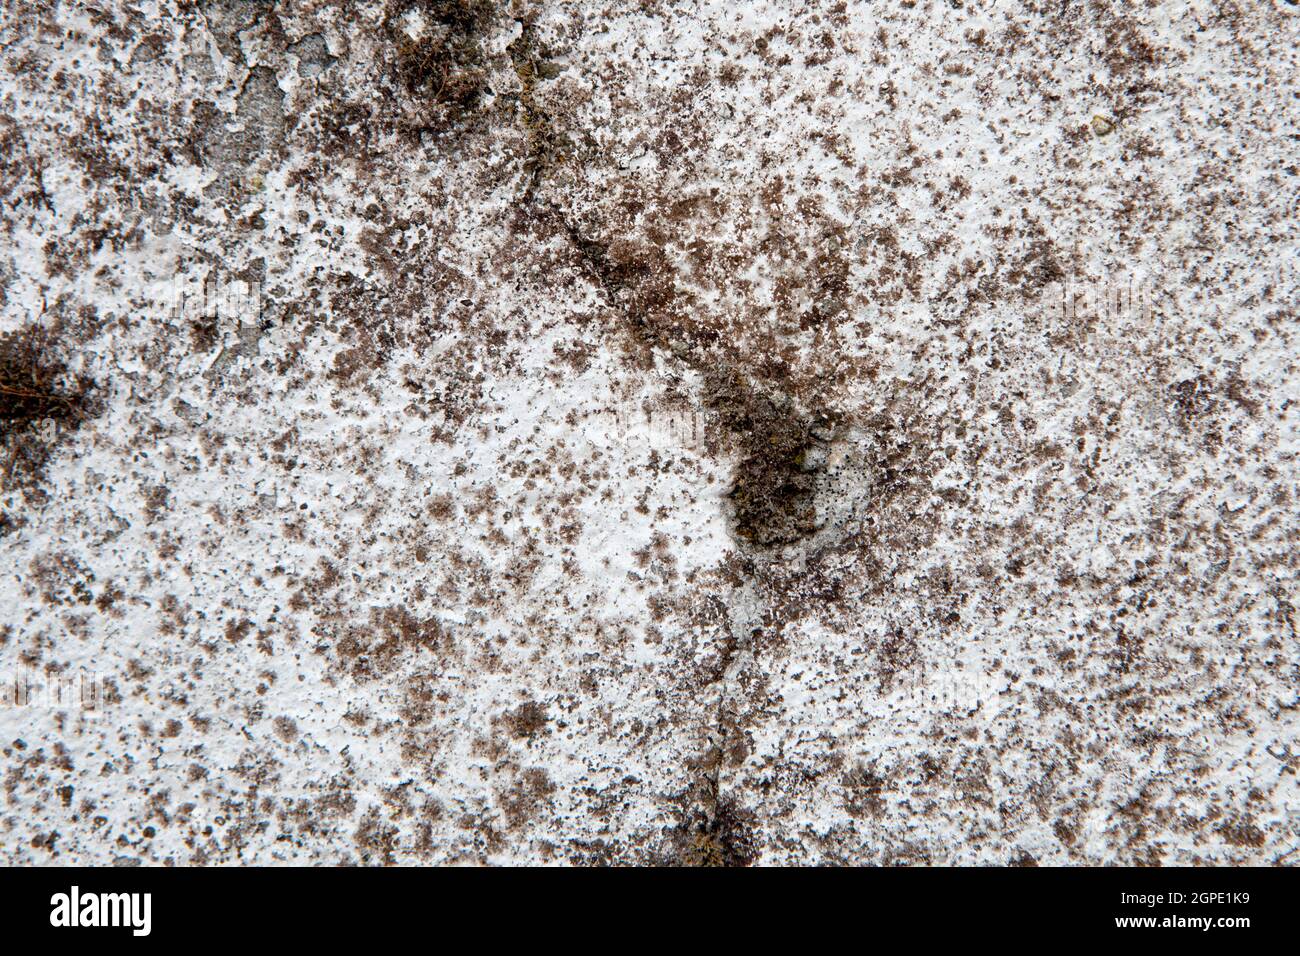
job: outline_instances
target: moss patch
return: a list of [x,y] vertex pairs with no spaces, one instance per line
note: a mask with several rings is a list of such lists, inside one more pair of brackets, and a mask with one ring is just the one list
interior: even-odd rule
[[527,177],[526,197],[530,198],[539,180],[552,163],[565,157],[573,145],[568,137],[556,130],[551,117],[539,104],[538,82],[554,78],[560,73],[560,67],[546,58],[532,21],[523,21],[520,36],[510,44],[507,51],[520,83],[519,103],[521,120],[527,135],[527,153],[523,164]]
[[30,326],[0,336],[0,445],[3,449],[3,462],[0,479],[4,491],[22,489],[30,493],[36,491],[44,476],[44,470],[58,440],[82,422],[91,409],[90,395],[93,383],[84,378],[72,375],[58,355],[58,344],[53,334],[41,327]]
[[742,541],[762,547],[792,543],[817,530],[815,499],[816,478],[823,452],[823,439],[818,437],[831,423],[828,417],[803,414],[789,398],[757,389],[748,379],[733,370],[707,373],[705,381],[706,401],[721,425],[736,444],[740,455],[728,496],[732,509],[733,533]]
[[394,72],[406,93],[423,103],[422,115],[431,128],[451,125],[477,105],[488,82],[487,57],[481,37],[496,17],[496,4],[487,0],[394,0],[388,7],[385,28],[394,45]]
[[684,822],[673,835],[668,859],[664,861],[667,865],[691,867],[738,867],[749,866],[757,856],[753,831],[754,820],[751,814],[741,809],[733,801],[724,799],[718,803],[709,815],[697,814],[694,819]]

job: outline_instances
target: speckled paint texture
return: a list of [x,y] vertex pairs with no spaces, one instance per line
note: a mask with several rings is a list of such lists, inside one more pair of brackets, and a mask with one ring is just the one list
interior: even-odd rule
[[1300,642],[1297,638],[1300,10],[1293,2],[492,2],[488,0],[8,2],[0,15],[0,860],[22,864],[1292,864],[1300,862]]

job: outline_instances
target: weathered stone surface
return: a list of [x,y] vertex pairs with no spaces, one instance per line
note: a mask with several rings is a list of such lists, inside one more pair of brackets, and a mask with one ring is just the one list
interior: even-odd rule
[[1287,4],[600,3],[457,0],[78,4],[14,0],[0,28],[0,418],[6,462],[0,499],[1,855],[6,862],[617,863],[1295,863],[1300,837],[1298,780],[1296,102],[1300,21]]

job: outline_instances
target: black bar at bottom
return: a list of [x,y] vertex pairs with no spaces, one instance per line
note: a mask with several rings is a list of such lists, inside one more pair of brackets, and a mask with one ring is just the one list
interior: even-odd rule
[[620,946],[645,934],[678,934],[681,942],[755,935],[769,945],[784,937],[805,945],[830,933],[858,938],[874,949],[886,931],[931,944],[935,942],[1032,942],[1169,939],[1181,945],[1195,936],[1219,946],[1243,942],[1262,932],[1281,933],[1291,926],[1297,881],[1290,869],[1133,870],[1129,869],[963,869],[744,871],[563,870],[147,869],[40,868],[0,870],[0,913],[7,943],[110,940],[123,944],[177,943],[338,946],[406,939],[440,949],[471,933],[493,947],[508,939]]

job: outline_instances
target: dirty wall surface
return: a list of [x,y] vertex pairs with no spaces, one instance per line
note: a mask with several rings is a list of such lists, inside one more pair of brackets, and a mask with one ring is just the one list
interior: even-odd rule
[[1300,840],[1297,638],[1297,9],[1290,1],[1191,3],[340,2],[14,3],[0,15],[0,415],[5,463],[0,501],[0,855],[8,863],[1294,864]]

